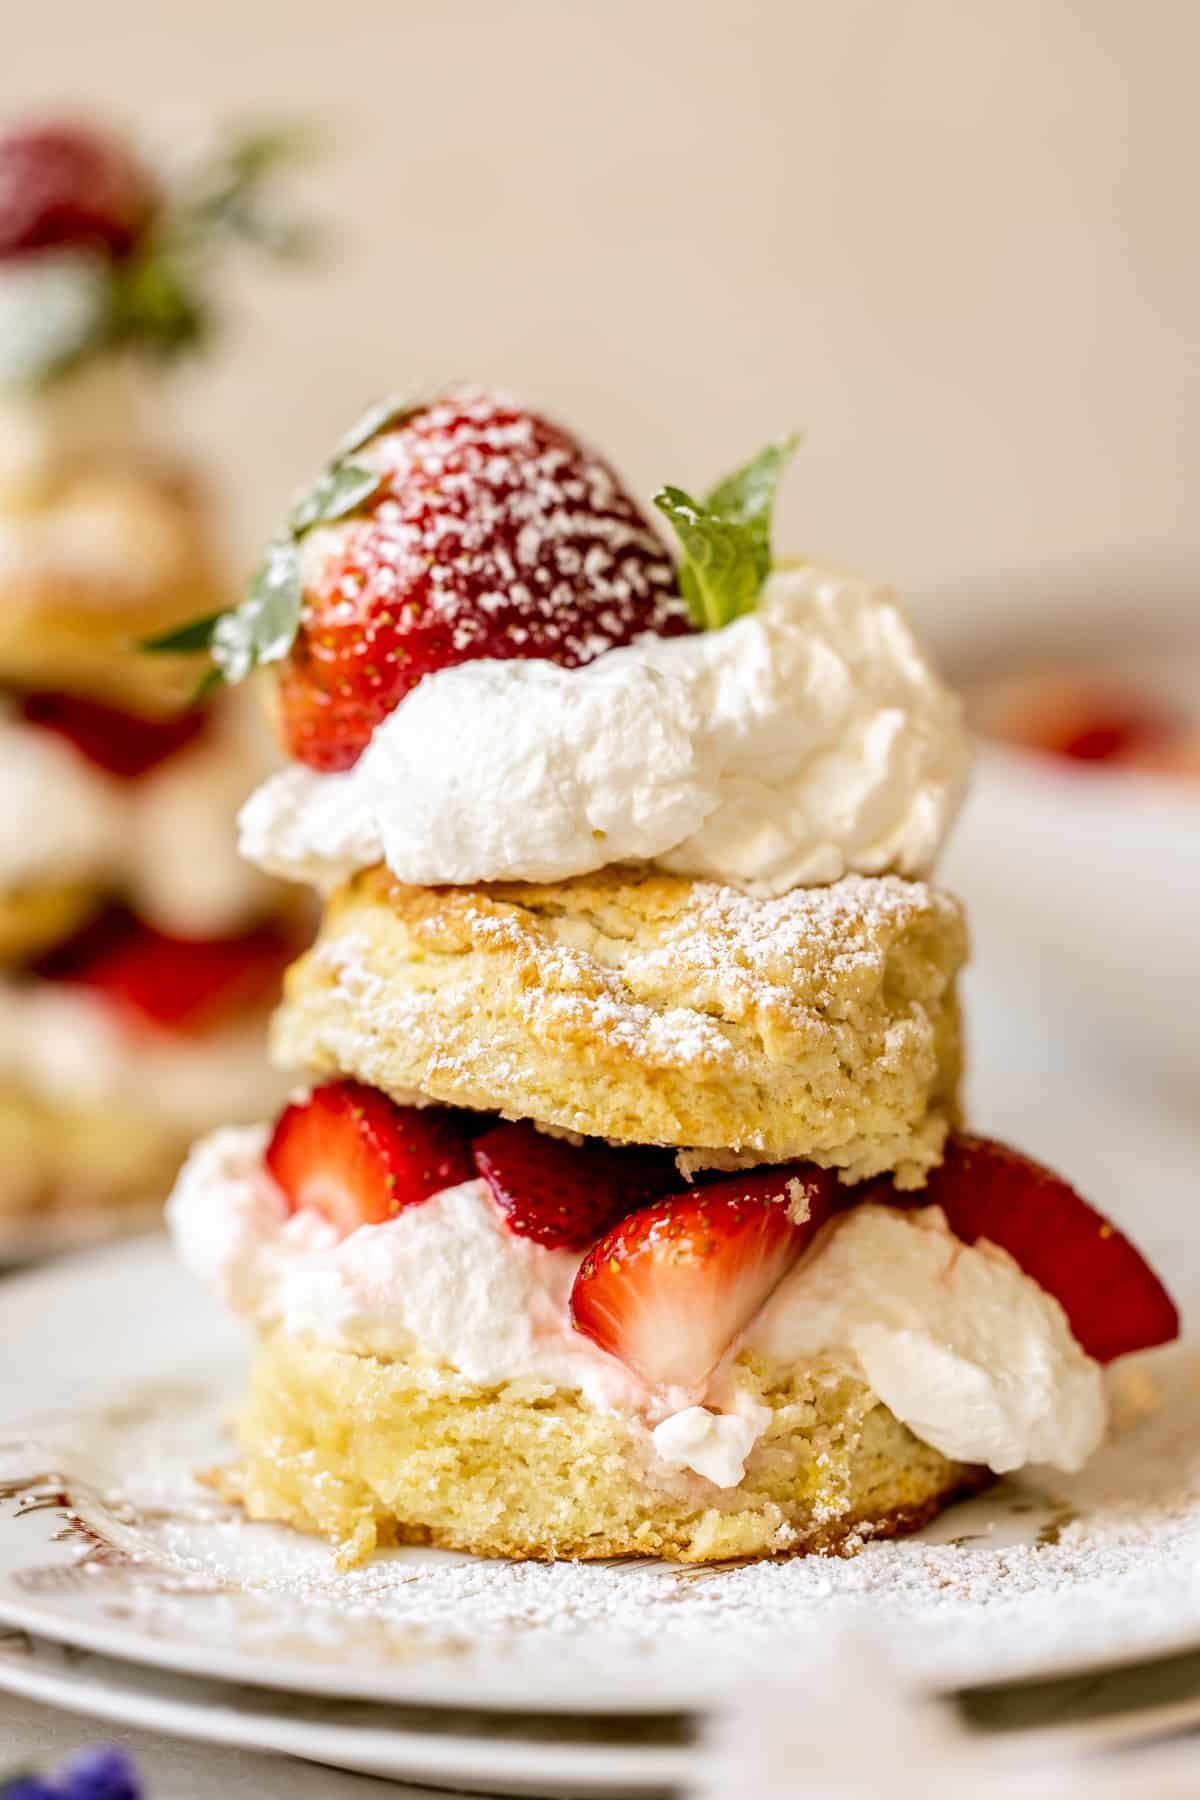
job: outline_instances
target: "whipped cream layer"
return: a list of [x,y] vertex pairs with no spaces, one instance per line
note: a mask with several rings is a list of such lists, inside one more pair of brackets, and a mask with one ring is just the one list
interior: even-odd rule
[[619,1361],[571,1327],[567,1302],[581,1255],[545,1247],[511,1233],[482,1180],[467,1182],[342,1239],[314,1212],[291,1215],[263,1162],[266,1127],[220,1130],[194,1149],[168,1205],[168,1222],[184,1263],[245,1318],[348,1348],[447,1364],[480,1386],[525,1381],[579,1389],[591,1403],[630,1414],[650,1432],[650,1444],[664,1468],[692,1470],[720,1487],[733,1487],[772,1414],[737,1388],[737,1358],[747,1349],[784,1367],[830,1353],[846,1360],[914,1434],[949,1456],[987,1464],[1000,1473],[1040,1459],[1066,1469],[1079,1468],[1104,1435],[1106,1411],[1101,1370],[1076,1344],[1060,1306],[993,1245],[965,1246],[952,1235],[939,1208],[902,1212],[866,1204],[835,1219],[776,1290],[700,1392],[653,1392]]
[[1078,1346],[1061,1305],[1021,1271],[1009,1254],[984,1240],[968,1248],[952,1234],[940,1207],[901,1212],[867,1203],[836,1219],[770,1298],[744,1337],[745,1343],[770,1360],[793,1364],[834,1345],[848,1349],[869,1386],[915,1435],[951,1459],[985,1464],[1001,1474],[1038,1461],[1069,1471],[1080,1469],[1103,1438],[1107,1405],[1100,1366]]
[[131,1023],[108,1000],[79,988],[53,983],[26,984],[0,981],[0,1085],[11,1085],[65,1110],[109,1109],[152,1118],[178,1128],[182,1137],[210,1129],[221,1120],[248,1120],[283,1101],[289,1083],[265,1061],[262,1020],[235,1023],[189,1036]]
[[266,870],[325,887],[382,861],[406,884],[463,884],[502,879],[553,882],[622,862],[650,863],[683,875],[714,879],[766,897],[852,873],[921,875],[931,868],[964,792],[969,755],[957,700],[932,672],[892,592],[807,563],[775,569],[753,613],[720,630],[669,640],[645,638],[572,671],[544,661],[473,661],[426,676],[381,725],[353,770],[323,775],[296,765],[271,779],[246,805],[240,818],[242,851]]
[[121,892],[149,923],[184,936],[214,936],[236,929],[261,908],[267,889],[262,876],[237,855],[233,818],[247,788],[247,770],[265,766],[266,748],[253,710],[237,700],[218,708],[202,735],[141,778],[118,780],[87,760],[64,737],[0,708],[0,764],[3,768],[5,805],[0,810],[0,895],[49,884],[82,883]]
[[168,1204],[168,1224],[184,1263],[242,1317],[349,1348],[450,1364],[472,1383],[529,1382],[579,1389],[595,1404],[638,1410],[647,1397],[636,1377],[570,1326],[567,1300],[582,1256],[543,1247],[509,1232],[482,1179],[455,1186],[379,1225],[362,1227],[341,1239],[321,1215],[307,1210],[290,1216],[262,1157],[270,1134],[265,1127],[219,1130],[193,1150]]

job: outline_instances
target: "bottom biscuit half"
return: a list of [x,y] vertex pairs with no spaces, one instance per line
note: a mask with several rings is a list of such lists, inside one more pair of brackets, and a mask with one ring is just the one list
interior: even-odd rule
[[547,1560],[643,1556],[693,1563],[821,1552],[851,1553],[871,1539],[917,1529],[951,1501],[989,1482],[987,1470],[951,1461],[916,1439],[845,1366],[829,1361],[781,1373],[747,1361],[738,1367],[739,1387],[772,1414],[736,1488],[722,1489],[689,1471],[669,1469],[656,1458],[648,1430],[635,1419],[594,1407],[578,1392],[528,1383],[482,1388],[443,1368],[363,1355],[277,1332],[261,1345],[237,1433],[241,1461],[207,1478],[254,1519],[280,1521],[333,1541],[344,1564],[359,1562],[377,1547],[411,1542],[494,1556]]

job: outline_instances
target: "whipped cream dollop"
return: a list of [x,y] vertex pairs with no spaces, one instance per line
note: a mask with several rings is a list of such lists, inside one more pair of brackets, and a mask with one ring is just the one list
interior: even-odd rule
[[835,1220],[776,1290],[745,1335],[745,1343],[769,1359],[786,1365],[838,1345],[849,1351],[869,1386],[913,1433],[951,1459],[982,1463],[1001,1474],[1038,1461],[1069,1471],[1081,1468],[1104,1436],[1107,1414],[1102,1372],[1075,1341],[1061,1305],[1025,1274],[1005,1251],[983,1240],[968,1248],[954,1236],[940,1207],[905,1212],[865,1203]]
[[578,1389],[593,1404],[633,1416],[663,1469],[689,1469],[721,1488],[734,1487],[772,1414],[737,1386],[737,1358],[746,1349],[784,1367],[830,1353],[847,1360],[914,1434],[949,1456],[1007,1471],[1034,1460],[1077,1469],[1101,1440],[1107,1419],[1101,1371],[1076,1343],[1060,1306],[1021,1271],[1008,1255],[985,1242],[969,1248],[954,1237],[937,1207],[904,1213],[868,1203],[839,1217],[786,1277],[699,1393],[657,1392],[571,1326],[568,1300],[581,1255],[549,1249],[512,1233],[482,1180],[457,1185],[379,1225],[362,1227],[343,1238],[312,1211],[290,1215],[264,1163],[265,1127],[220,1130],[195,1148],[168,1204],[169,1226],[184,1263],[245,1318],[347,1347],[447,1364],[475,1384],[531,1382]]
[[735,1487],[742,1480],[748,1456],[770,1420],[770,1409],[748,1402],[741,1411],[719,1412],[700,1406],[687,1407],[669,1416],[653,1429],[651,1437],[658,1459],[668,1468],[689,1469],[721,1488]]
[[650,863],[680,874],[722,881],[763,897],[839,879],[844,873],[921,875],[931,867],[964,793],[969,757],[958,701],[928,666],[895,595],[855,577],[802,562],[771,573],[754,612],[717,631],[668,640],[645,638],[570,670],[545,661],[474,661],[428,675],[379,726],[358,764],[343,774],[320,774],[296,765],[274,777],[249,800],[240,817],[242,851],[267,870],[324,887],[382,861],[406,884],[464,884],[497,879],[554,881],[620,862]]
[[268,890],[261,874],[238,856],[233,821],[248,784],[248,771],[266,767],[269,752],[254,708],[235,697],[215,711],[202,735],[146,774],[134,780],[117,779],[90,762],[59,733],[22,720],[14,708],[0,709],[0,763],[4,772],[4,806],[0,810],[0,892],[36,889],[37,885],[81,883],[120,890],[148,922],[180,935],[209,936],[236,929],[261,908]]

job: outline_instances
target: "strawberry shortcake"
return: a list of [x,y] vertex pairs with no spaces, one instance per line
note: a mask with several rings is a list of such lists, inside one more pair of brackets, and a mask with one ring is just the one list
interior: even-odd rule
[[212,1477],[250,1513],[325,1535],[348,1561],[397,1542],[527,1558],[655,1555],[690,1561],[831,1549],[920,1525],[955,1496],[1031,1461],[1078,1469],[1105,1434],[1104,1364],[1176,1333],[1173,1304],[1136,1249],[1061,1179],[1012,1150],[963,1130],[956,979],[967,951],[961,907],[929,878],[962,794],[969,760],[957,702],[931,670],[894,595],[846,572],[771,556],[771,498],[791,443],[775,444],[700,501],[674,487],[656,496],[681,545],[677,562],[610,469],[559,428],[507,398],[458,389],[428,403],[375,408],[295,506],[242,607],[204,628],[215,668],[233,681],[266,664],[288,763],[242,809],[242,847],[261,868],[320,889],[325,917],[315,946],[290,969],[273,1033],[276,1060],[308,1083],[272,1123],[219,1130],[194,1148],[168,1209],[180,1255],[259,1335],[235,1463]]
[[3,1244],[52,1241],[38,1234],[52,1212],[70,1232],[85,1219],[103,1225],[112,1203],[161,1200],[194,1134],[224,1117],[254,1117],[280,1093],[262,1050],[267,1011],[283,964],[298,945],[292,898],[237,856],[234,818],[250,784],[272,761],[256,708],[233,695],[192,698],[206,666],[186,635],[155,661],[138,641],[226,603],[215,510],[197,477],[164,443],[161,361],[197,341],[207,320],[208,254],[236,208],[257,206],[257,176],[236,149],[197,166],[170,188],[125,141],[91,125],[48,120],[0,135],[0,1213]]

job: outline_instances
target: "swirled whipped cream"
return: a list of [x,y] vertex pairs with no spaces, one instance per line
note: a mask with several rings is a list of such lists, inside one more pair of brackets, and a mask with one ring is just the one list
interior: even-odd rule
[[264,766],[265,751],[254,710],[236,702],[215,714],[201,737],[137,780],[120,780],[92,764],[63,737],[0,707],[0,759],[4,772],[5,805],[0,811],[0,892],[36,889],[37,885],[82,883],[112,888],[127,895],[144,919],[167,931],[204,937],[235,929],[262,906],[265,893],[263,878],[237,855],[232,820],[246,789],[246,764]]
[[867,1203],[837,1218],[783,1281],[699,1392],[651,1390],[624,1365],[571,1327],[568,1298],[581,1255],[547,1248],[511,1233],[482,1180],[455,1186],[381,1224],[361,1227],[342,1239],[316,1212],[290,1215],[264,1163],[265,1127],[220,1130],[195,1148],[168,1204],[169,1226],[184,1263],[242,1317],[348,1348],[444,1364],[478,1385],[525,1382],[577,1389],[594,1405],[632,1415],[664,1469],[689,1469],[721,1488],[735,1486],[772,1414],[737,1385],[737,1359],[746,1349],[781,1367],[832,1354],[850,1365],[917,1436],[952,1458],[984,1463],[1001,1472],[1041,1459],[1068,1470],[1080,1467],[1103,1436],[1106,1416],[1101,1370],[1075,1342],[1062,1309],[1002,1251],[985,1242],[969,1248],[954,1237],[938,1207],[903,1213]]
[[382,861],[405,883],[434,886],[504,879],[553,882],[621,862],[646,863],[770,896],[855,873],[921,875],[930,868],[962,798],[969,758],[958,702],[931,670],[893,593],[854,577],[804,563],[775,569],[754,612],[719,630],[668,640],[645,638],[573,670],[536,660],[472,661],[428,675],[378,727],[358,764],[343,774],[319,774],[296,765],[269,780],[242,809],[242,852],[270,872],[326,886]]

